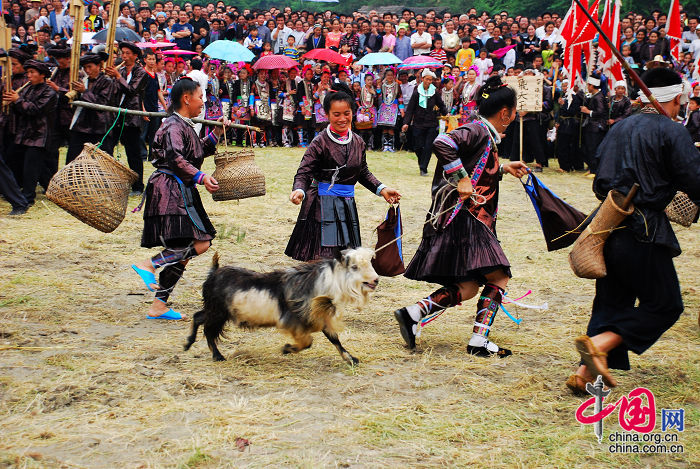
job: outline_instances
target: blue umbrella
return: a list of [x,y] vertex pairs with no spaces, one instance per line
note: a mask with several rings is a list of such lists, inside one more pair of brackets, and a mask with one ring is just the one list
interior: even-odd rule
[[224,60],[228,62],[249,62],[253,60],[255,56],[252,51],[241,45],[240,43],[228,40],[217,40],[212,43],[203,50],[203,53],[214,59]]
[[401,59],[391,53],[387,52],[379,52],[375,53],[371,53],[366,55],[359,60],[358,63],[365,66],[384,65],[398,64],[402,63]]

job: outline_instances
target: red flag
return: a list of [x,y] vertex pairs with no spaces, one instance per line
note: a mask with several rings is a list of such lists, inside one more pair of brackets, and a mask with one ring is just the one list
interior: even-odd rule
[[[601,23],[601,27],[604,32],[612,42],[614,47],[619,50],[620,35],[619,31],[620,25],[619,18],[619,14],[621,7],[621,0],[606,0],[605,6]],[[599,38],[599,47],[598,66],[616,81],[623,80],[622,69],[611,49],[605,41]]]
[[680,56],[682,29],[681,24],[679,0],[671,0],[669,12],[667,17],[666,30],[666,36],[669,40],[670,44],[670,52],[676,61],[680,61]]

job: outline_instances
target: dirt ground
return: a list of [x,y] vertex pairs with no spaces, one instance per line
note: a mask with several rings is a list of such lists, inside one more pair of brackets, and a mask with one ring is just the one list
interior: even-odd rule
[[[152,297],[128,265],[156,252],[140,248],[141,216],[129,213],[115,233],[103,234],[79,222],[41,196],[26,217],[8,219],[9,205],[0,201],[0,440],[0,467],[94,468],[345,467],[699,467],[700,461],[700,336],[697,323],[700,306],[700,236],[697,228],[674,227],[685,252],[675,260],[686,308],[679,322],[643,356],[632,356],[632,371],[616,373],[620,384],[605,401],[611,403],[640,385],[655,392],[659,433],[661,408],[685,409],[685,431],[678,436],[685,453],[670,455],[610,455],[607,439],[599,445],[590,426],[578,425],[573,414],[583,399],[570,395],[563,383],[579,361],[571,341],[586,330],[595,283],[576,278],[569,269],[566,250],[548,253],[533,209],[518,181],[508,176],[502,183],[498,230],[505,251],[513,265],[512,296],[532,290],[528,303],[549,303],[548,311],[512,309],[524,321],[518,326],[500,313],[490,338],[515,352],[505,360],[471,357],[465,353],[475,312],[475,299],[449,311],[424,329],[416,354],[404,348],[391,311],[426,296],[436,287],[399,277],[384,279],[366,308],[348,312],[341,341],[362,363],[351,369],[320,333],[313,347],[296,355],[281,355],[286,338],[275,330],[230,330],[220,349],[229,360],[214,364],[202,336],[188,353],[181,350],[191,323],[146,320],[145,311]],[[215,202],[204,193],[205,206],[220,233],[211,251],[191,262],[171,301],[174,309],[191,314],[200,307],[200,289],[215,249],[223,262],[264,271],[293,264],[282,254],[299,210],[286,200],[302,153],[299,149],[257,150],[257,160],[267,177],[267,196],[235,202]],[[395,154],[370,153],[367,160],[379,179],[403,192],[404,252],[409,260],[416,249],[429,200],[429,178],[420,178],[414,156],[402,151]],[[551,168],[541,175],[547,185],[577,208],[589,212],[596,204],[587,178],[556,173]],[[365,246],[377,242],[373,230],[383,219],[387,204],[358,185],[358,204]],[[616,412],[605,420],[604,434],[620,430]],[[214,161],[208,160],[204,169],[211,173]]]

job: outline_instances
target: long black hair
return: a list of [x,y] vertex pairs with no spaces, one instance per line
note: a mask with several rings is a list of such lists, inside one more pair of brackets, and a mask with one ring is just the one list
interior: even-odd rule
[[505,107],[509,109],[515,108],[517,103],[515,91],[507,85],[503,84],[499,76],[493,76],[488,78],[482,87],[477,98],[479,114],[485,118],[489,118],[497,113]]
[[182,77],[173,86],[170,94],[171,100],[171,104],[168,112],[171,114],[179,110],[182,105],[182,98],[184,94],[192,93],[200,87],[199,83],[187,77]]

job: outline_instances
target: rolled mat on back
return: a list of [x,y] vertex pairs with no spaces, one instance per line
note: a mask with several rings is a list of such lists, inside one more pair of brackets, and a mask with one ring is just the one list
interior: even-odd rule
[[92,144],[85,144],[83,151],[74,161],[60,169],[50,181],[46,194],[48,199],[81,221],[105,233],[109,233],[115,230],[125,217],[131,185],[136,181],[138,175],[111,156]]
[[622,208],[626,197],[618,191],[611,190],[586,229],[581,234],[576,241],[569,255],[569,264],[577,277],[592,279],[604,278],[607,274],[603,250],[605,242],[615,228],[628,216],[635,210],[631,203],[627,209]]

